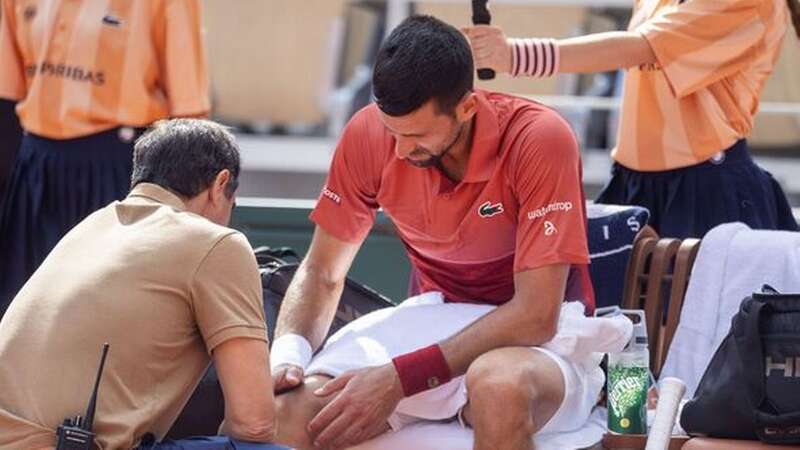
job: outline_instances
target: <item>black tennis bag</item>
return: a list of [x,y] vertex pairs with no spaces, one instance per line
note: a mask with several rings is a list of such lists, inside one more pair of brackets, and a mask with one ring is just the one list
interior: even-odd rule
[[743,301],[737,314],[733,317],[730,331],[714,355],[700,382],[694,398],[684,406],[680,420],[681,425],[689,434],[732,439],[757,439],[770,444],[800,444],[800,294],[781,294],[765,284],[761,293],[755,293]]
[[[299,265],[300,259],[292,249],[286,247],[273,249],[268,247],[260,247],[255,250],[256,256],[262,276],[262,283],[264,291],[264,305],[269,337],[272,340],[279,309],[286,291]],[[328,337],[350,322],[363,315],[373,311],[394,305],[389,299],[367,286],[347,278],[333,322],[329,330]]]
[[[222,391],[215,369],[212,364],[169,432],[166,438],[179,439],[191,436],[216,435],[224,416],[224,403]],[[262,281],[265,315],[270,341],[272,340],[279,309],[286,291],[300,263],[300,258],[292,249],[285,247],[280,248],[260,247],[255,250]],[[328,337],[353,320],[370,312],[394,305],[389,299],[370,288],[347,278],[334,320],[328,333]]]

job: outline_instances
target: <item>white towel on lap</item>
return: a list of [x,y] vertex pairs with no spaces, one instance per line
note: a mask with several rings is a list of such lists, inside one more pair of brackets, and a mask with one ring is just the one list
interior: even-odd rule
[[[347,371],[372,366],[387,364],[396,356],[410,352],[443,340],[453,335],[493,309],[490,305],[444,303],[442,293],[430,292],[407,300],[397,307],[379,310],[366,315],[342,328],[329,339],[324,348],[314,358],[306,371],[307,375],[320,374],[337,376]],[[461,381],[458,377],[438,387],[401,400],[395,414],[429,420],[451,419],[463,404],[460,392]],[[402,420],[395,416],[393,426],[398,427]]]
[[[445,303],[442,294],[438,292],[429,292],[406,300],[397,307],[379,310],[364,316],[342,328],[327,341],[325,347],[315,356],[307,370],[306,374],[322,374],[337,376],[346,371],[371,366],[386,364],[394,357],[441,341],[455,334],[496,307],[492,305],[464,303]],[[596,353],[620,351],[631,337],[632,327],[630,320],[623,316],[607,318],[585,318],[583,305],[576,301],[563,304],[556,336],[543,347],[575,363],[584,363]]]
[[[441,294],[433,292],[411,298],[397,307],[380,310],[364,316],[348,325],[332,336],[307,369],[307,374],[321,374],[337,376],[349,370],[386,364],[394,357],[443,340],[455,334],[496,307],[491,305],[456,303],[445,303]],[[631,337],[632,325],[624,315],[612,318],[588,318],[583,315],[583,305],[574,302],[564,304],[560,315],[558,333],[552,341],[541,347],[560,364],[569,388],[580,392],[579,398],[572,399],[578,417],[573,414],[561,414],[563,425],[575,430],[585,423],[603,383],[603,375],[598,366],[603,352],[619,351]],[[392,438],[406,442],[407,433],[441,428],[441,432],[457,439],[468,436],[466,449],[471,447],[471,431],[465,430],[454,431],[452,424],[414,423],[423,420],[431,421],[451,419],[466,402],[467,398],[462,376],[436,388],[402,400],[390,421],[395,430],[413,424],[397,433],[392,433]],[[584,435],[578,446],[588,439]],[[602,435],[595,432],[591,439]]]

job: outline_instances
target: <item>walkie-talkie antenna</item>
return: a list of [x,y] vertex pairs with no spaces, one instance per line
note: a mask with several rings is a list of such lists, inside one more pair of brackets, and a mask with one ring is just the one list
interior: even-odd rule
[[81,425],[81,428],[87,431],[91,432],[93,427],[93,422],[95,414],[99,386],[104,367],[105,362],[109,347],[109,343],[104,343],[103,345],[101,358],[94,386],[87,408],[84,421]]

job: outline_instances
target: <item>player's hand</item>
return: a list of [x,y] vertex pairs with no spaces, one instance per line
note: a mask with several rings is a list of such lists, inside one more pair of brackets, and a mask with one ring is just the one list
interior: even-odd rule
[[298,366],[290,364],[284,364],[277,366],[272,374],[274,390],[275,394],[279,394],[293,389],[303,384],[304,376],[304,370]]
[[308,432],[313,438],[315,447],[336,450],[354,446],[388,431],[389,427],[387,421],[404,395],[400,381],[393,364],[389,363],[383,366],[373,367],[347,372],[325,384],[313,393],[322,397],[335,394],[333,400],[317,414],[308,426]]
[[499,73],[510,73],[512,64],[512,47],[508,42],[504,32],[498,27],[487,25],[478,25],[462,29],[462,31],[467,37],[471,44],[476,69],[489,68],[494,70]]

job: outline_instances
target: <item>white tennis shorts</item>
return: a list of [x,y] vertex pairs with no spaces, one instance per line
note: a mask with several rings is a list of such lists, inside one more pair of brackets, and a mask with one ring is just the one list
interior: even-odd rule
[[[325,346],[313,359],[306,371],[307,375],[325,375],[335,377],[347,371],[389,363],[393,357],[439,342],[453,335],[495,308],[491,305],[445,303],[440,293],[427,293],[408,300],[399,306],[376,311],[357,319],[341,329],[329,339]],[[572,362],[547,349],[532,346],[556,362],[564,378],[565,396],[558,410],[539,433],[565,432],[580,429],[586,422],[597,400],[604,383],[604,375],[599,365],[600,357],[579,363]],[[438,387],[403,399],[388,421],[395,432],[408,425],[422,421],[437,421],[452,420],[467,403],[468,397],[464,376],[459,376]]]

